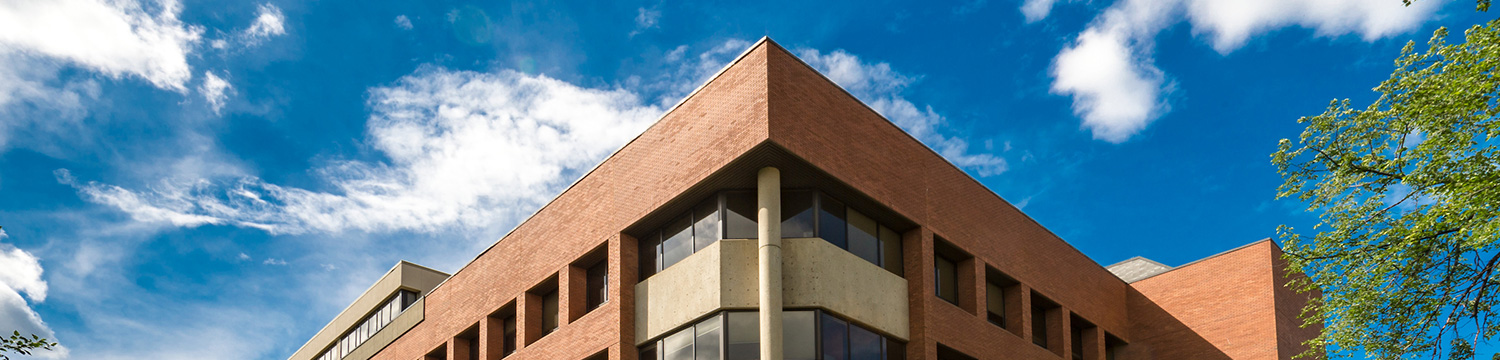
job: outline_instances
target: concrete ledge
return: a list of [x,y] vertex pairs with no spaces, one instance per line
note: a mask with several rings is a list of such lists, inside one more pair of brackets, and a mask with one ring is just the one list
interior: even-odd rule
[[659,273],[636,285],[635,295],[636,337],[639,345],[703,316],[727,308],[753,308],[757,306],[756,240],[722,240],[710,245]]
[[395,318],[391,322],[372,336],[341,360],[365,360],[369,359],[419,323],[424,320],[425,298],[420,298]]
[[904,341],[909,339],[909,313],[906,280],[829,243],[819,238],[783,239],[783,270],[784,306],[788,308],[820,308],[833,312],[860,324]]

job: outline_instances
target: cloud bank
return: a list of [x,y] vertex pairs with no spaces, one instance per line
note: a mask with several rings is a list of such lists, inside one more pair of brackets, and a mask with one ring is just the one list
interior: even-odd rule
[[[1167,75],[1153,64],[1154,39],[1165,28],[1184,21],[1189,23],[1194,34],[1207,40],[1217,52],[1227,54],[1243,46],[1251,37],[1290,27],[1310,28],[1318,36],[1331,38],[1355,33],[1367,42],[1414,30],[1446,1],[1418,1],[1407,7],[1397,1],[1339,0],[1119,0],[1103,11],[1069,44],[1055,57],[1051,72],[1054,79],[1051,92],[1073,97],[1073,112],[1083,120],[1082,127],[1090,130],[1094,138],[1114,143],[1124,142],[1169,110],[1162,98],[1171,88]],[[1049,13],[1055,0],[1027,0],[1021,8],[1028,20],[1039,20]]]
[[[0,328],[9,331],[19,331],[24,336],[33,334],[57,342],[57,336],[53,331],[30,306],[26,299],[33,303],[40,303],[46,300],[49,285],[42,279],[43,270],[37,257],[28,252],[6,243],[0,243]],[[67,357],[68,348],[60,346],[52,351],[40,351],[35,354],[45,358]],[[0,229],[0,240],[8,237]],[[12,334],[7,333],[2,335],[8,337]]]

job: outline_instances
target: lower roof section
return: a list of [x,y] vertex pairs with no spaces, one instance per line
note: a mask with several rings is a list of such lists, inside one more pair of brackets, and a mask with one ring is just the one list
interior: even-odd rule
[[[291,360],[316,360],[328,348],[340,340],[343,335],[357,325],[400,290],[412,291],[424,296],[449,277],[449,274],[405,261],[400,261],[335,317],[288,359]],[[411,319],[415,316],[419,322],[422,306],[414,306],[408,309],[416,309],[416,315],[399,317],[396,319],[411,322],[407,327],[416,324]],[[385,343],[396,337],[392,335]]]

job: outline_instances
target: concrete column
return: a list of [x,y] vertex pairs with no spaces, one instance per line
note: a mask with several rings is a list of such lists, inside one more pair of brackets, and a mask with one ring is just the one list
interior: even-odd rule
[[766,167],[759,170],[757,182],[758,194],[758,286],[760,356],[764,360],[779,360],[783,359],[782,288],[781,226],[780,179],[779,170],[773,167]]

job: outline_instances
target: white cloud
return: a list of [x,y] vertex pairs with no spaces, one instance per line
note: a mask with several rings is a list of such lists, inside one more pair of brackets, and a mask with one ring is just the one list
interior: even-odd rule
[[[25,335],[33,334],[56,342],[56,336],[53,331],[30,306],[25,299],[30,299],[31,303],[40,303],[46,300],[49,285],[42,279],[43,270],[37,257],[10,244],[0,243],[0,329],[7,331],[18,331]],[[42,351],[35,353],[40,357],[50,358],[65,357],[68,351],[64,346],[52,351]]]
[[268,265],[277,265],[282,266],[287,265],[287,262],[284,260],[273,258],[268,258],[263,261],[263,264]]
[[1020,9],[1028,22],[1034,22],[1045,18],[1049,15],[1052,8],[1057,0],[1025,0]]
[[869,63],[862,61],[856,56],[840,50],[824,53],[814,49],[798,49],[797,54],[805,61],[875,110],[958,166],[974,170],[981,176],[997,175],[1007,170],[1008,164],[1004,159],[992,154],[970,152],[967,140],[942,132],[947,120],[929,106],[918,107],[901,95],[905,88],[918,79],[895,72],[888,63]]
[[285,20],[282,11],[277,7],[271,4],[263,4],[258,7],[258,15],[252,23],[250,27],[245,30],[245,34],[251,38],[262,39],[285,34],[284,22]]
[[212,109],[216,114],[220,113],[228,97],[229,93],[233,91],[232,86],[225,80],[219,77],[209,70],[204,73],[204,78],[199,90]]
[[648,8],[643,7],[639,8],[635,19],[636,27],[629,35],[632,37],[644,32],[646,30],[658,27],[658,22],[662,14],[656,7]]
[[409,30],[413,29],[413,25],[409,18],[405,15],[398,15],[394,20],[395,25],[402,29]]
[[[183,24],[177,17],[181,6],[174,0],[162,0],[146,6],[134,1],[46,0],[0,1],[0,53],[19,53],[57,59],[114,77],[129,75],[140,77],[160,88],[184,91],[186,82],[192,77],[186,59],[192,46],[200,39],[201,28]],[[3,59],[12,61],[21,59],[9,57]],[[16,65],[1,63],[0,67]]]
[[[1396,1],[1338,0],[1122,0],[1113,4],[1094,19],[1086,29],[1054,59],[1052,92],[1073,96],[1073,109],[1096,139],[1117,143],[1126,141],[1168,110],[1162,96],[1172,86],[1162,71],[1155,67],[1152,54],[1155,38],[1165,27],[1187,20],[1196,34],[1207,38],[1216,51],[1227,54],[1243,46],[1251,37],[1293,26],[1311,29],[1319,36],[1330,37],[1357,34],[1364,40],[1370,41],[1413,30],[1434,13],[1444,1],[1418,1],[1407,7]],[[1053,4],[1053,0],[1029,0],[1021,8],[1030,21],[1044,18]]]
[[387,162],[335,161],[315,171],[332,191],[317,191],[274,185],[253,177],[165,180],[142,191],[93,182],[77,184],[65,170],[59,170],[59,181],[74,185],[87,200],[120,209],[139,221],[171,224],[176,226],[229,225],[256,228],[275,233],[408,230],[436,231],[457,227],[484,227],[515,220],[535,209],[655,120],[663,109],[645,103],[633,93],[624,90],[583,88],[541,75],[529,75],[513,71],[484,73],[425,67],[391,85],[372,89],[366,142],[391,161]]

